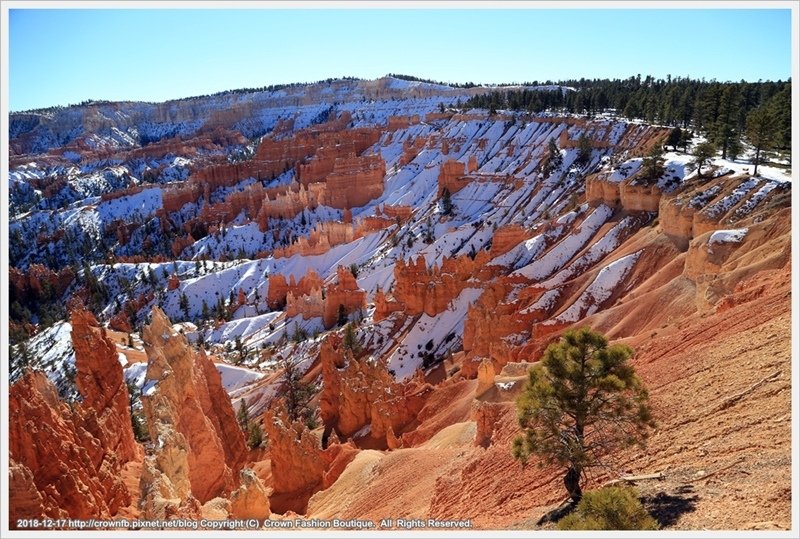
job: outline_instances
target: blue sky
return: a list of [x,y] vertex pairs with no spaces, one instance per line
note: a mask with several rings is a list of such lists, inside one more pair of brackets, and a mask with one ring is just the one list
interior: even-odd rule
[[73,9],[67,10],[11,9],[9,21],[9,109],[18,110],[97,99],[158,101],[244,87],[255,87],[278,83],[311,81],[347,75],[374,79],[392,71],[441,81],[495,83],[568,78],[625,77],[638,74],[662,77],[668,74],[729,80],[787,79],[791,74],[791,12],[787,10],[726,9],[688,10],[573,9],[483,10],[251,10],[247,9],[179,10],[149,9],[127,10]]

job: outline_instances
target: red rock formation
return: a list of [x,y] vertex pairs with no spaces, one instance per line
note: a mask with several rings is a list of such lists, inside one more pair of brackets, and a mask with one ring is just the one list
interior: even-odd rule
[[398,301],[389,300],[383,290],[379,288],[376,292],[374,299],[375,309],[373,315],[373,319],[375,322],[379,322],[389,316],[394,312],[400,312],[404,311],[405,307],[403,304]]
[[188,234],[184,237],[177,238],[172,242],[171,246],[171,250],[174,257],[178,258],[180,254],[184,251],[184,249],[194,244],[195,240],[191,235],[192,234]]
[[403,144],[403,153],[398,162],[398,166],[401,167],[411,162],[427,144],[429,139],[425,137],[418,136],[412,142],[410,138],[405,140]]
[[427,396],[432,390],[431,386],[415,380],[405,383],[398,383],[382,364],[372,362],[366,358],[361,360],[356,359],[346,350],[338,334],[330,334],[323,342],[320,351],[320,361],[322,366],[323,388],[320,397],[320,412],[327,431],[333,430],[342,439],[350,437],[367,425],[371,425],[369,438],[379,446],[388,447],[388,438],[402,432],[415,418],[424,405]]
[[359,207],[382,195],[384,188],[383,180],[386,173],[384,160],[378,154],[359,157],[336,158],[333,171],[326,179],[325,204],[338,209]]
[[75,364],[77,371],[75,383],[83,399],[82,406],[91,408],[96,412],[102,435],[101,440],[103,447],[115,453],[118,460],[122,464],[141,457],[142,449],[135,441],[132,430],[129,403],[129,397],[116,347],[90,311],[76,308],[70,314],[73,347],[75,351]]
[[518,244],[527,239],[528,234],[525,228],[518,225],[507,225],[498,229],[493,236],[490,254],[492,258],[499,256],[509,251]]
[[503,402],[485,402],[475,401],[473,405],[472,416],[476,423],[476,431],[474,445],[486,448],[492,444],[494,434],[500,419],[507,411],[509,407],[509,403]]
[[300,237],[293,243],[287,247],[275,249],[273,253],[273,258],[279,258],[288,257],[298,254],[306,256],[323,254],[327,252],[334,246],[352,242],[358,237],[352,225],[345,222],[338,222],[324,221],[316,224],[310,233],[308,237]]
[[240,471],[240,478],[241,486],[236,490],[232,492],[230,498],[231,504],[230,513],[230,517],[236,519],[264,519],[270,515],[270,508],[268,495],[260,480],[252,470],[245,468]]
[[196,202],[200,197],[203,192],[202,186],[196,183],[184,183],[177,187],[171,187],[162,190],[162,210],[155,212],[158,217],[163,218],[170,213],[178,211],[186,204]]
[[399,115],[397,116],[389,116],[387,126],[387,131],[394,131],[407,128],[420,122],[420,115]]
[[440,196],[445,188],[452,194],[456,193],[466,185],[468,181],[465,176],[465,170],[464,163],[454,160],[448,160],[441,164],[440,171],[438,178],[438,193]]
[[456,258],[444,258],[441,267],[434,265],[431,269],[427,268],[424,257],[417,257],[416,261],[407,264],[401,259],[396,262],[394,271],[396,284],[393,294],[394,298],[404,305],[404,312],[412,317],[424,313],[432,317],[446,310],[451,301],[460,294],[463,289],[467,287],[471,279],[476,278],[480,281],[485,281],[497,272],[497,268],[485,266],[490,256],[488,252],[482,251],[472,260],[468,255]]
[[429,123],[434,121],[441,120],[448,120],[453,117],[453,112],[436,113],[438,112],[430,112],[425,114],[425,122]]
[[326,467],[318,439],[299,422],[291,422],[283,408],[277,405],[265,413],[263,422],[265,431],[270,442],[270,459],[273,493],[270,500],[273,509],[278,512],[290,510],[300,513],[304,513],[308,499],[317,490],[321,488]]
[[[234,476],[243,466],[246,454],[243,436],[236,420],[230,399],[222,387],[220,375],[212,362],[201,349],[199,353],[190,347],[185,337],[175,331],[164,313],[157,306],[152,313],[152,323],[144,328],[142,336],[149,360],[142,401],[151,438],[158,447],[155,455],[147,458],[154,479],[164,476],[174,485],[183,485],[185,474],[191,486],[191,494],[202,503],[231,491],[236,483]],[[175,461],[171,453],[186,454],[186,472],[181,472],[173,466]],[[179,487],[176,492],[181,500],[185,499],[185,487]],[[168,447],[171,440],[176,443],[176,447]]]
[[62,296],[76,276],[71,268],[67,267],[55,272],[40,264],[31,264],[25,273],[14,266],[9,268],[9,285],[14,296],[19,299],[26,299],[35,301],[43,296],[43,290],[48,289],[46,293],[53,294],[49,299]]
[[[399,220],[402,222],[406,221],[411,218],[414,209],[410,206],[404,205],[384,205],[380,210],[381,214],[393,220]],[[378,209],[376,209],[376,215],[378,215]]]
[[366,307],[366,292],[359,288],[355,277],[349,269],[339,265],[337,268],[337,283],[326,287],[324,306],[323,322],[326,328],[331,328],[336,324],[340,310],[343,306],[345,315]]
[[174,290],[178,289],[180,285],[180,281],[176,274],[174,273],[170,275],[168,282],[168,287],[167,285],[168,290]]
[[267,305],[270,309],[275,310],[281,309],[285,306],[287,294],[289,289],[288,284],[285,278],[282,274],[270,274],[268,278]]
[[11,462],[9,505],[17,515],[27,518],[109,518],[117,513],[118,509],[130,504],[130,495],[120,477],[120,462],[113,450],[102,445],[109,438],[103,429],[95,410],[87,405],[68,406],[59,400],[56,389],[42,372],[28,372],[11,387],[9,393],[9,447]]
[[279,193],[273,198],[268,194],[259,211],[257,217],[261,232],[267,231],[267,223],[269,218],[282,218],[287,219],[293,217],[305,209],[314,209],[319,205],[325,195],[325,183],[313,183],[305,186],[293,182],[285,192]]
[[[325,293],[323,299],[323,281],[314,270],[310,270],[299,282],[295,283],[293,275],[286,289],[286,317],[293,317],[301,314],[304,319],[322,317],[326,328],[334,327],[338,319],[340,306],[344,307],[344,312],[348,314],[364,307],[366,298],[366,292],[360,289],[354,277],[349,269],[340,266],[337,270],[337,283],[325,286]],[[274,304],[279,304],[281,299],[276,291],[271,297]]]

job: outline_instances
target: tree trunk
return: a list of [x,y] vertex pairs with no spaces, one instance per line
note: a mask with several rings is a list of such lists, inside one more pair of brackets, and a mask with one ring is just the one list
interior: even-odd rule
[[760,161],[760,148],[756,148],[756,153],[754,171],[753,175],[757,177],[757,168]]
[[576,504],[579,502],[582,496],[582,491],[580,485],[580,477],[581,475],[580,470],[573,466],[570,466],[564,478],[564,483],[569,495]]

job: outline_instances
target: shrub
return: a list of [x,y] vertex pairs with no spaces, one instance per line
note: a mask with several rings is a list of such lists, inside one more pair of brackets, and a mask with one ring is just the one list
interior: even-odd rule
[[657,523],[641,504],[634,489],[630,487],[607,487],[585,493],[574,512],[562,519],[556,527],[560,530],[654,530],[659,529]]

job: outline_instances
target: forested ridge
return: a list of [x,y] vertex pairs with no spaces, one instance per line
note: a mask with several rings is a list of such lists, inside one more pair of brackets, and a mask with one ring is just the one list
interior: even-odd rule
[[[745,135],[748,114],[762,107],[762,112],[767,113],[775,127],[775,149],[789,150],[791,143],[791,81],[723,82],[683,78],[656,79],[650,76],[643,78],[639,75],[625,79],[584,79],[525,83],[522,88],[500,89],[472,97],[460,106],[468,108],[484,108],[494,111],[503,109],[536,112],[567,112],[593,116],[607,111],[628,119],[642,119],[646,122],[694,129],[704,132],[720,147],[726,146],[729,140]],[[566,88],[562,91],[530,88],[542,85],[559,85]]]

